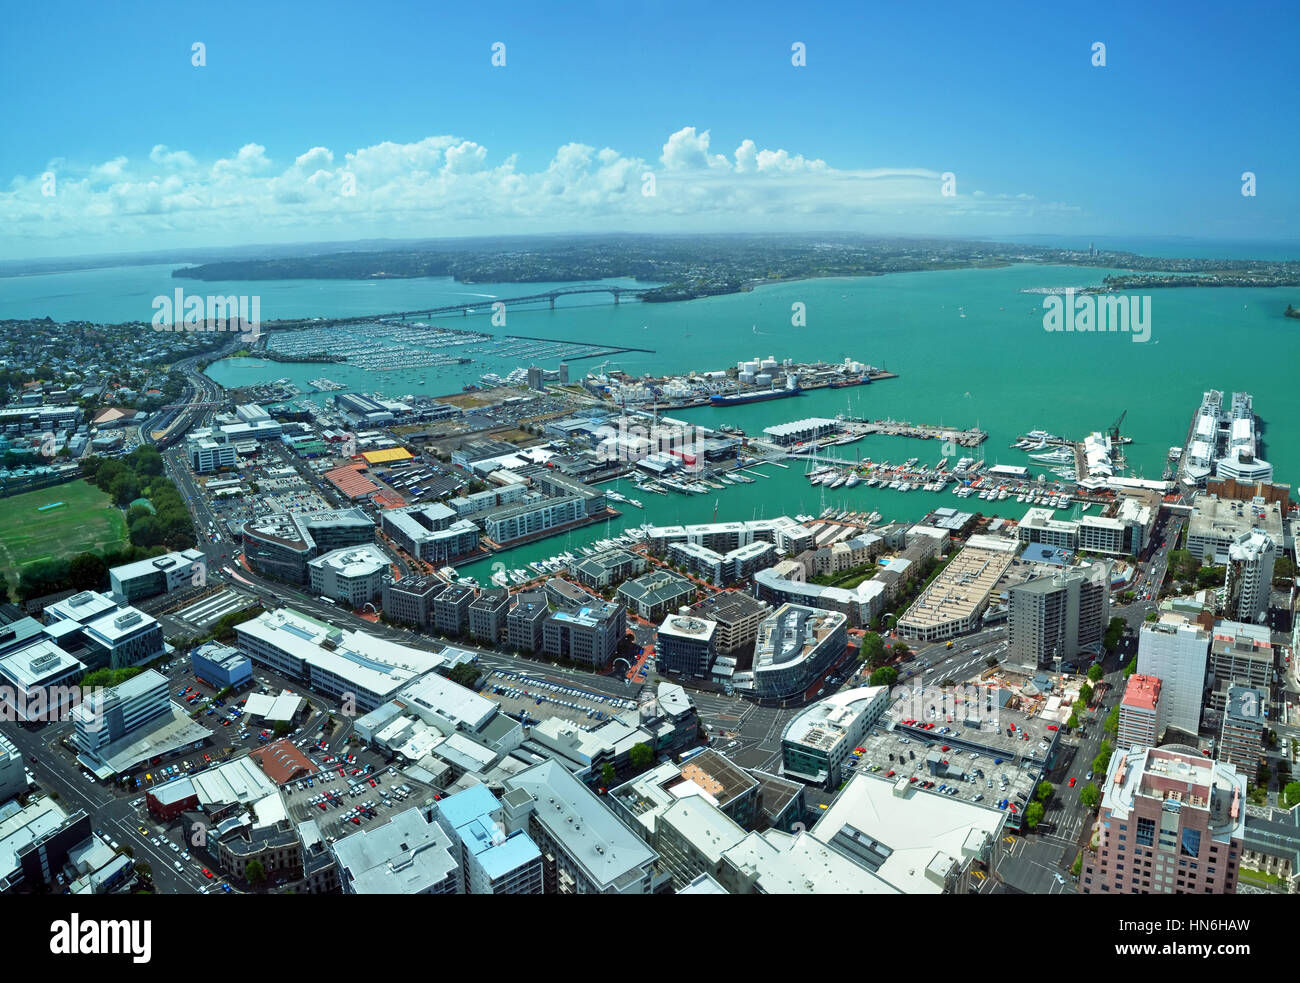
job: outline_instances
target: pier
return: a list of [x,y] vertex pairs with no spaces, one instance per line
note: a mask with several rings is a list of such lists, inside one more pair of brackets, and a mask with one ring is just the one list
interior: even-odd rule
[[950,441],[962,447],[974,448],[987,439],[988,434],[977,428],[960,429],[949,427],[920,424],[915,424],[905,421],[880,420],[872,421],[849,419],[853,434],[863,436],[877,434],[901,436],[919,439],[937,439],[943,441]]

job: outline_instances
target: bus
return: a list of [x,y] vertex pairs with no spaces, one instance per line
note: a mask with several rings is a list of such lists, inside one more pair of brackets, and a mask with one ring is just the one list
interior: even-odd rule
[[681,764],[702,753],[707,748],[700,746],[682,753],[677,758],[677,763]]
[[318,600],[322,602],[337,606],[337,601],[331,598],[324,596],[319,596]]

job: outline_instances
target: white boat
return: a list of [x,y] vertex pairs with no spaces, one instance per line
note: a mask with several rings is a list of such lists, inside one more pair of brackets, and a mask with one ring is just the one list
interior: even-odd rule
[[838,488],[844,485],[847,479],[844,475],[838,475],[833,480],[829,486],[832,489]]
[[635,499],[627,499],[627,503],[639,509],[644,508],[643,502]]
[[845,483],[845,487],[848,488],[855,487],[861,480],[857,472],[850,472],[848,477]]
[[1058,448],[1048,453],[1040,454],[1030,454],[1031,459],[1047,463],[1073,463],[1075,459],[1075,455],[1073,450],[1065,448]]

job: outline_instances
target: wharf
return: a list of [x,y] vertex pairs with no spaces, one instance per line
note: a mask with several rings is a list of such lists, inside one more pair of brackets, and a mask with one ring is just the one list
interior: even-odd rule
[[977,428],[960,429],[923,424],[915,424],[905,421],[882,420],[870,421],[847,418],[845,422],[852,424],[852,432],[858,435],[882,434],[909,437],[919,439],[937,439],[943,441],[950,441],[962,447],[975,447],[987,439],[988,434]]

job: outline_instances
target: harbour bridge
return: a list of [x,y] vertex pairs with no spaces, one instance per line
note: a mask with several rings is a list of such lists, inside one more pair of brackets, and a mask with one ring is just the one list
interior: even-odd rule
[[503,304],[507,307],[531,303],[548,302],[550,309],[554,310],[556,299],[563,296],[586,294],[612,294],[614,304],[618,305],[623,296],[639,300],[649,290],[614,286],[567,287],[540,293],[510,298],[483,298],[468,302],[426,309],[354,317],[347,320],[356,321],[402,320],[413,318],[459,313],[463,316],[479,310],[490,312],[496,304]]

